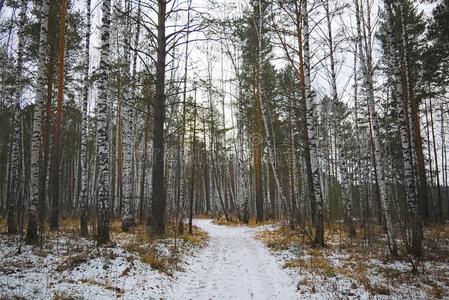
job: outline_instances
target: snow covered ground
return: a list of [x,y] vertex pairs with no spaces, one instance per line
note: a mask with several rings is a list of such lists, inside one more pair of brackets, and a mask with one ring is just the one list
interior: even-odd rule
[[[156,270],[140,260],[136,254],[130,250],[128,238],[122,233],[114,235],[113,239],[118,244],[109,248],[96,248],[93,241],[74,237],[60,236],[46,237],[53,241],[45,245],[42,250],[34,249],[1,234],[0,277],[0,298],[50,299],[54,298],[97,299],[281,299],[297,299],[295,280],[287,274],[266,247],[254,235],[263,228],[233,227],[216,225],[210,220],[195,220],[195,224],[209,234],[209,240],[206,247],[190,252],[185,252],[179,267],[171,276]],[[169,253],[170,245],[158,246]],[[190,245],[184,244],[184,249]]]
[[41,250],[5,241],[2,236],[0,251],[0,299],[101,299],[158,299],[163,296],[165,287],[169,284],[170,280],[169,276],[162,274],[137,258],[135,254],[129,252],[120,245],[112,248],[97,248],[92,240],[59,238],[55,242]]
[[[448,234],[442,234],[443,231],[447,231],[449,227],[440,226],[433,229],[439,237],[426,230],[426,255],[423,261],[418,264],[418,273],[413,273],[410,261],[398,259],[392,259],[388,254],[388,250],[383,240],[371,245],[362,245],[356,240],[352,241],[336,236],[331,237],[327,236],[327,246],[322,249],[311,248],[306,239],[300,238],[300,234],[285,227],[274,227],[258,232],[258,238],[266,243],[277,260],[297,283],[298,299],[423,299],[449,299],[449,245]],[[438,247],[434,244],[438,243]]]
[[197,220],[195,224],[209,233],[209,244],[199,255],[188,260],[189,265],[184,273],[179,273],[176,281],[167,297],[169,299],[280,299],[284,300],[297,299],[295,281],[281,267],[275,258],[263,244],[254,237],[258,229],[246,227],[234,227],[215,225],[209,220]]
[[298,236],[278,230],[286,230],[273,225],[255,227],[215,225],[211,220],[197,219],[194,224],[208,233],[209,241],[201,248],[189,239],[149,241],[140,236],[114,232],[113,237],[114,244],[109,247],[95,247],[94,241],[80,238],[76,235],[58,234],[49,233],[46,244],[40,249],[24,245],[16,238],[0,235],[0,298],[47,299],[236,299],[416,299],[443,298],[448,297],[449,273],[448,258],[442,257],[440,261],[424,261],[425,272],[418,275],[411,274],[409,265],[405,262],[378,259],[370,254],[331,246],[321,250],[307,248],[297,240]]

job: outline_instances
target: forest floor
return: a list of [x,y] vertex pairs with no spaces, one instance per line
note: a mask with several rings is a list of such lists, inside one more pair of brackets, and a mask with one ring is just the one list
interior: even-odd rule
[[[371,239],[356,238],[350,239],[341,224],[328,224],[325,235],[326,247],[320,249],[311,247],[306,233],[291,229],[286,226],[277,226],[257,232],[257,238],[265,243],[289,275],[296,280],[298,292],[298,298],[311,299],[449,299],[449,224],[426,226],[425,231],[425,256],[419,261],[406,256],[401,250],[398,258],[391,258],[381,227],[371,228]],[[404,245],[399,244],[400,249],[404,249]]]
[[111,243],[105,246],[97,247],[94,240],[81,238],[77,229],[78,225],[70,220],[63,223],[60,232],[45,232],[43,245],[35,247],[25,245],[20,236],[6,236],[4,225],[0,237],[0,299],[163,299],[172,285],[176,274],[183,271],[187,265],[185,260],[207,245],[208,234],[195,226],[193,235],[184,234],[176,237],[175,231],[170,226],[164,239],[150,240],[143,225],[134,227],[129,233],[122,232],[120,220],[114,220],[111,225]]
[[368,244],[366,240],[349,239],[340,226],[330,226],[326,232],[326,247],[322,249],[310,248],[304,234],[287,228],[276,223],[259,226],[245,226],[206,219],[196,219],[194,236],[184,235],[176,237],[170,229],[167,238],[156,240],[149,240],[142,225],[135,227],[130,234],[121,232],[118,220],[112,224],[112,243],[106,247],[96,247],[93,240],[80,238],[75,231],[63,230],[59,233],[46,233],[42,247],[32,247],[23,244],[18,236],[12,237],[0,233],[0,299],[22,298],[27,299],[268,299],[429,299],[448,298],[449,292],[449,225],[435,225],[426,228],[426,258],[417,264],[418,272],[411,272],[411,262],[407,258],[393,259],[389,257],[383,239],[372,239]]

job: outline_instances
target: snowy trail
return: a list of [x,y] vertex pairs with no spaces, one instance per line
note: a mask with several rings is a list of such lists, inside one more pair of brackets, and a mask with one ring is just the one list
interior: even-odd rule
[[254,239],[255,230],[247,227],[232,227],[216,225],[209,220],[196,220],[195,224],[209,233],[210,240],[206,248],[204,248],[198,256],[190,258],[185,272],[178,274],[178,278],[171,291],[172,295],[168,295],[167,299],[280,299],[285,300],[298,298],[296,294],[296,287],[292,279],[281,267],[261,242]]

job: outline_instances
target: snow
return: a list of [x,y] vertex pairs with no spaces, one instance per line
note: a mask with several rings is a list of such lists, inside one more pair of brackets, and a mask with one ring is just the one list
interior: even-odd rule
[[86,299],[254,299],[423,299],[448,297],[449,269],[448,259],[423,261],[425,271],[416,275],[410,272],[410,264],[405,261],[387,259],[358,251],[339,247],[328,241],[329,247],[322,249],[312,249],[295,241],[280,250],[268,249],[260,237],[268,231],[281,239],[285,238],[277,234],[278,225],[268,225],[256,227],[215,225],[212,220],[198,219],[193,223],[209,234],[209,240],[203,249],[177,239],[177,250],[180,254],[179,266],[165,273],[155,269],[140,259],[139,253],[126,246],[133,241],[142,249],[156,248],[158,257],[172,255],[174,239],[161,240],[156,243],[143,240],[135,240],[131,234],[113,233],[114,247],[96,247],[94,241],[73,235],[55,234],[46,237],[47,242],[42,249],[25,245],[16,237],[0,236],[0,298],[48,299],[55,298]]
[[[298,299],[418,299],[449,299],[449,257],[440,261],[427,257],[422,263],[419,273],[412,273],[410,262],[398,259],[393,259],[386,254],[386,248],[374,254],[376,258],[372,258],[373,254],[361,247],[353,249],[342,247],[334,240],[327,240],[327,247],[320,249],[310,248],[310,245],[294,243],[281,250],[276,248],[270,249],[271,254],[275,256],[278,263],[285,267],[286,272],[297,282],[298,294]],[[276,232],[278,228],[274,227],[260,233],[259,238],[270,231]],[[442,243],[442,248],[446,247],[448,243]]]
[[[5,240],[1,235],[0,253],[0,298],[50,299],[58,295],[78,299],[111,299],[119,297],[125,299],[150,299],[154,297],[159,298],[163,296],[165,287],[170,283],[170,278],[154,270],[148,265],[143,263],[132,254],[124,250],[120,245],[114,248],[97,248],[94,241],[79,238],[71,240],[64,238],[57,239],[41,251],[25,245],[20,246],[20,253],[18,254],[18,244]],[[65,261],[72,261],[78,255],[82,258],[78,263],[65,268]]]
[[[128,242],[123,234],[114,237],[118,244],[112,248],[96,248],[94,241],[75,237],[56,236],[48,237],[49,243],[41,250],[22,244],[18,241],[0,234],[0,298],[48,299],[60,296],[78,299],[245,299],[297,299],[295,279],[289,276],[265,246],[255,238],[255,233],[268,227],[255,228],[222,226],[213,224],[212,220],[195,220],[195,225],[210,234],[208,244],[203,248],[184,253],[180,269],[170,276],[153,269],[148,264],[144,263],[133,253],[127,251],[124,245]],[[162,253],[169,248],[166,241],[158,245]]]
[[292,299],[297,299],[296,286],[293,279],[286,273],[264,245],[254,237],[257,229],[246,227],[232,227],[216,225],[209,220],[196,220],[195,225],[208,232],[210,240],[207,247],[196,257],[191,257],[188,261],[189,266],[185,272],[178,274],[176,282],[167,297],[169,299],[281,299],[285,300]]

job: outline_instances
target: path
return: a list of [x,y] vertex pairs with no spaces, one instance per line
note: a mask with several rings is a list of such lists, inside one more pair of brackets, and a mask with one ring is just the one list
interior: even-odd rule
[[288,276],[268,250],[260,241],[254,239],[255,229],[244,227],[233,227],[216,225],[210,220],[196,220],[195,224],[209,233],[210,239],[207,246],[195,257],[191,258],[185,272],[179,274],[171,292],[166,299],[280,299],[284,300],[297,299],[296,292],[296,287],[292,279]]

